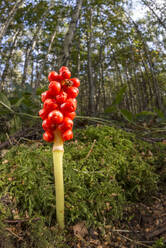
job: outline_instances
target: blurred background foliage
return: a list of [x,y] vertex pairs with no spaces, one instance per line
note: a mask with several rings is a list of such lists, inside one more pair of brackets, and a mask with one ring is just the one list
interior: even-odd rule
[[62,65],[67,65],[72,72],[72,76],[80,78],[81,82],[80,93],[78,99],[78,115],[83,116],[92,116],[119,120],[123,118],[131,122],[140,121],[165,122],[166,92],[166,70],[165,66],[166,60],[166,30],[165,21],[166,15],[164,11],[166,7],[164,1],[159,1],[140,0],[138,6],[143,8],[145,14],[140,18],[135,15],[138,10],[134,0],[80,0],[74,1],[54,0],[50,1],[46,0],[21,0],[13,1],[1,0],[0,11],[0,114],[1,139],[5,139],[5,133],[10,135],[26,126],[35,125],[35,119],[31,116],[36,116],[41,105],[40,94],[46,89],[48,84],[47,75],[50,70],[57,70]]

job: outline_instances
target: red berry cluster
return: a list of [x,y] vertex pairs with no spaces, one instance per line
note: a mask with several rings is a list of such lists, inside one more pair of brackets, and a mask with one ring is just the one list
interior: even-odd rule
[[76,98],[79,92],[78,88],[80,85],[79,79],[75,78],[71,78],[71,73],[67,67],[63,66],[59,69],[59,74],[54,71],[50,72],[48,76],[49,83],[48,90],[41,94],[41,99],[43,103],[43,108],[39,112],[39,116],[43,119],[42,126],[45,132],[43,135],[43,139],[48,142],[53,142],[54,138],[54,132],[57,128],[61,133],[63,141],[69,140],[73,138],[73,134],[72,130],[73,124],[73,120],[76,115],[75,111],[77,106],[77,102]]

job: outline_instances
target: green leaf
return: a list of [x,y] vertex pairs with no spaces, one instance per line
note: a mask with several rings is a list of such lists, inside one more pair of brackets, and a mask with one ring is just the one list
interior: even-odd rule
[[147,111],[143,111],[135,115],[137,117],[146,116],[153,115],[153,116],[157,114],[155,112]]
[[165,117],[164,113],[160,110],[156,108],[155,109],[156,114],[157,112],[158,117],[162,118],[161,119],[165,118]]
[[10,111],[10,112],[14,112],[11,108],[11,104],[7,97],[2,93],[0,93],[0,104]]
[[48,87],[47,85],[42,88],[37,88],[36,91],[36,95],[40,95],[49,88]]
[[105,109],[105,113],[109,113],[113,112],[117,110],[117,107],[116,107],[123,99],[123,94],[125,93],[127,85],[126,87],[126,85],[124,86],[120,89],[113,102],[111,106],[110,106]]
[[19,98],[18,100],[14,105],[15,107],[19,107],[22,103],[24,99],[24,97]]
[[126,85],[124,86],[120,89],[113,102],[112,105],[118,105],[123,99],[123,94],[125,93],[127,86]]
[[0,102],[4,103],[4,104],[10,108],[11,106],[11,104],[7,97],[2,93],[0,93]]
[[120,110],[120,111],[123,116],[127,121],[132,122],[133,122],[134,118],[133,114],[127,110],[123,109]]
[[106,108],[104,112],[105,113],[110,113],[116,111],[117,108],[114,106],[110,106]]

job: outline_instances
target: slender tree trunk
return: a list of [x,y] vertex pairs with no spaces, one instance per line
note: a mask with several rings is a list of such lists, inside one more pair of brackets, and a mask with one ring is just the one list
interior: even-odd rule
[[[139,112],[143,110],[143,108],[144,100],[146,96],[145,97],[145,92],[142,91],[141,93],[141,90],[140,85],[137,78],[136,71],[137,71],[136,64],[133,52],[132,53],[132,61],[131,68],[134,80],[134,87],[136,92],[137,106],[137,111],[135,112]],[[133,48],[131,43],[131,51],[133,51]]]
[[33,50],[35,49],[37,42],[42,30],[43,22],[44,22],[47,15],[52,7],[52,5],[43,13],[42,20],[43,21],[39,21],[38,26],[32,40],[30,45],[29,46],[28,50],[26,50],[26,57],[24,65],[24,71],[22,79],[22,84],[23,86],[26,81],[28,67],[30,58],[31,58]]
[[33,83],[34,79],[33,81],[34,77],[34,61],[32,59],[31,66],[32,69],[31,74],[31,88],[33,88]]
[[0,30],[0,44],[1,42],[1,41],[6,32],[8,28],[8,27],[12,21],[17,11],[20,6],[24,1],[25,0],[17,0],[11,11],[10,10],[8,18],[6,18],[6,21],[2,26]]
[[128,71],[126,67],[126,72],[125,70],[127,82],[129,93],[129,99],[130,103],[128,107],[128,110],[132,112],[133,113],[134,113],[133,104],[133,97],[131,85],[130,79],[128,75]]
[[90,17],[88,31],[88,40],[87,44],[88,52],[88,75],[89,91],[89,111],[91,115],[94,115],[95,111],[95,99],[94,101],[95,95],[95,88],[93,79],[92,74],[92,63],[91,56],[92,50],[91,46],[92,40],[92,14],[90,10]]
[[[154,90],[155,98],[155,105],[157,105],[157,109],[158,108],[162,110],[163,109],[161,95],[158,82],[156,75],[156,72],[154,70],[154,66],[152,62],[151,57],[150,58],[148,47],[146,42],[141,32],[138,27],[138,25],[131,17],[132,22],[135,27],[137,33],[139,37],[142,42],[143,47],[148,64],[151,72],[151,77]],[[127,18],[129,19],[128,16]]]
[[24,65],[23,69],[24,67],[23,71],[22,80],[22,84],[21,82],[22,86],[23,86],[26,80],[27,70],[28,66],[28,62],[30,50],[30,48],[29,43],[26,48],[25,55]]
[[100,75],[101,89],[103,97],[103,111],[104,111],[106,107],[106,103],[105,88],[104,73],[104,66],[103,64],[104,60],[102,52],[103,54],[103,46],[101,43],[100,54],[100,59],[99,57],[100,61]]
[[33,37],[32,41],[30,45],[27,45],[28,49],[26,50],[25,61],[24,66],[24,70],[22,78],[22,85],[24,85],[25,81],[26,83],[27,73],[28,67],[30,58],[31,58],[32,53],[36,46],[38,38],[41,32],[42,28],[42,22],[39,27],[37,29]]
[[70,48],[74,35],[74,34],[79,16],[82,6],[83,0],[77,0],[77,3],[75,8],[73,12],[73,13],[69,27],[69,28],[65,36],[63,46],[63,51],[61,55],[59,57],[57,61],[58,67],[58,68],[63,65],[64,65],[68,66],[69,60]]
[[3,87],[3,85],[5,81],[6,77],[8,73],[9,65],[11,59],[13,55],[14,50],[16,46],[18,40],[17,39],[20,33],[20,30],[17,30],[13,38],[13,42],[10,48],[9,55],[7,59],[6,64],[1,77],[1,84],[0,89],[4,88]]
[[38,74],[37,79],[36,77],[36,82],[34,88],[34,94],[35,92],[37,87],[39,87],[42,74],[44,70],[45,65],[48,59],[48,55],[50,54],[54,41],[57,31],[57,28],[52,34],[49,46],[47,52],[47,53],[42,63],[40,71]]

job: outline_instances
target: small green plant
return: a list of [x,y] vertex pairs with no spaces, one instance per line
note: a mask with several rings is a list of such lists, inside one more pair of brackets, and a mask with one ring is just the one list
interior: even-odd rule
[[164,242],[164,238],[159,238],[161,239],[158,239],[152,247],[153,248],[166,248],[166,244]]

